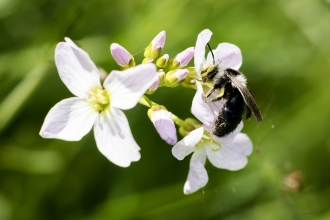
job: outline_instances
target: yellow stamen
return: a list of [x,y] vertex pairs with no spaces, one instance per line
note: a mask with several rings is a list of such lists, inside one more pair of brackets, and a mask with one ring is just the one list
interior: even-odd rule
[[110,100],[110,96],[108,92],[104,89],[100,87],[95,87],[89,91],[88,94],[89,95],[87,99],[87,101],[89,101],[91,105],[94,110],[100,112],[104,111],[108,106],[109,108]]

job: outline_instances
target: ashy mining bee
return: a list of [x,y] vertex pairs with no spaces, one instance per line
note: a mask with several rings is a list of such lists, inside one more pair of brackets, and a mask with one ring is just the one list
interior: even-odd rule
[[207,44],[209,48],[212,55],[214,64],[207,68],[202,71],[202,75],[203,83],[210,85],[211,83],[211,89],[207,92],[206,97],[208,98],[213,92],[217,92],[217,96],[216,96],[209,101],[214,102],[221,99],[225,99],[227,100],[220,111],[218,115],[212,128],[212,132],[215,136],[222,137],[234,131],[245,115],[244,119],[249,119],[252,113],[255,117],[257,121],[262,121],[262,115],[250,90],[246,85],[246,79],[244,75],[240,72],[236,70],[228,68],[224,70],[219,70],[218,65],[215,65],[214,56],[209,44]]

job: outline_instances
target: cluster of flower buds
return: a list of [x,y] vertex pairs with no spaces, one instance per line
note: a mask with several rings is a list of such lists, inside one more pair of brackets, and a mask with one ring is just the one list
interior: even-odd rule
[[[205,101],[205,89],[206,85],[201,76],[216,66],[220,72],[229,67],[238,70],[242,62],[242,57],[239,48],[229,43],[222,43],[205,59],[205,48],[212,34],[210,30],[204,30],[198,35],[195,47],[190,47],[179,53],[171,59],[169,54],[163,53],[166,37],[165,31],[160,32],[144,50],[144,59],[137,66],[134,57],[123,47],[116,43],[111,44],[110,52],[122,71],[111,71],[101,86],[100,79],[100,72],[86,52],[81,49],[68,38],[57,45],[55,52],[55,62],[61,79],[75,97],[62,100],[49,111],[41,128],[40,135],[45,138],[55,138],[70,141],[78,141],[94,127],[94,134],[97,146],[100,152],[113,163],[122,167],[128,167],[131,163],[140,159],[140,148],[133,138],[126,116],[121,110],[126,110],[132,108],[138,103],[148,107],[147,114],[162,139],[172,146],[172,155],[180,161],[192,152],[188,177],[184,187],[184,194],[192,193],[205,186],[208,181],[207,171],[204,167],[207,159],[216,167],[233,171],[244,168],[247,163],[247,156],[252,152],[252,143],[247,135],[240,133],[244,123],[240,122],[236,129],[223,137],[217,137],[212,132],[215,121],[226,100],[222,99],[212,102]],[[191,111],[196,118],[181,119],[171,112],[162,104],[158,104],[150,100],[147,95],[156,92],[158,88],[163,87],[173,88],[180,85],[196,91],[192,104]],[[179,141],[177,139],[176,124],[183,139]],[[186,67],[194,56],[194,66]]]

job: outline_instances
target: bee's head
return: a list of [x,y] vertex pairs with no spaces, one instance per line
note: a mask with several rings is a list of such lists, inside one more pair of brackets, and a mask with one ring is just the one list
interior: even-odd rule
[[211,65],[207,67],[202,70],[201,74],[203,81],[212,80],[213,80],[213,79],[218,72],[218,67],[215,65]]
[[220,69],[219,70],[219,65],[221,62],[221,60],[218,60],[216,64],[215,59],[215,58],[212,50],[208,42],[207,45],[208,46],[213,59],[213,64],[203,68],[201,72],[201,77],[202,75],[203,82],[209,81],[209,80],[211,81],[218,75],[219,78],[219,74],[222,75],[224,75],[219,73]]

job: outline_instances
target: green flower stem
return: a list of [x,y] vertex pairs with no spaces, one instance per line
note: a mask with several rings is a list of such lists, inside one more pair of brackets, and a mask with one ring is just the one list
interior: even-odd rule
[[145,96],[143,96],[138,100],[138,104],[139,103],[145,106],[150,108],[155,104],[157,104],[153,102],[144,95]]
[[172,118],[175,124],[179,126],[180,127],[181,127],[184,121],[172,113]]
[[[145,95],[141,97],[138,102],[139,103],[145,106],[150,108],[151,107],[155,104],[158,104],[154,102],[152,102],[149,98],[148,99]],[[184,121],[177,116],[172,113],[170,114],[172,114],[172,118],[175,124],[179,126],[180,127],[183,123]]]

